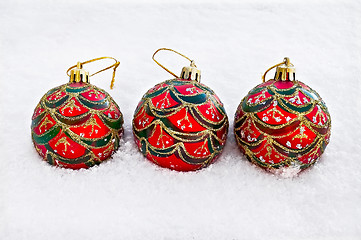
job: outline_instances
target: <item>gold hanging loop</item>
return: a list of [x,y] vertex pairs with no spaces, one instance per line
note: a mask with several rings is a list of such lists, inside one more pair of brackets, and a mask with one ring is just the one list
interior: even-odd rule
[[284,61],[271,67],[267,70],[266,71],[263,75],[262,78],[263,82],[265,82],[265,78],[267,73],[274,68],[279,66],[283,64],[289,64],[289,58],[284,58]]
[[110,66],[96,72],[90,75],[90,76],[94,76],[94,75],[109,69],[113,68],[113,73],[110,88],[113,89],[115,78],[115,74],[116,70],[120,63],[119,61],[114,58],[110,57],[100,57],[98,58],[92,59],[84,62],[80,62],[76,65],[70,67],[67,71],[67,75],[70,76],[69,71],[76,67],[81,69],[84,64],[86,64],[97,61],[105,59],[111,59],[115,61],[115,63]]
[[190,59],[184,55],[174,50],[166,48],[161,48],[159,49],[153,54],[152,59],[161,67],[165,70],[172,75],[177,78],[181,78],[175,74],[161,64],[154,58],[156,54],[160,51],[165,50],[173,52],[185,58],[190,61],[192,66],[195,67],[197,66],[195,65],[193,60]]

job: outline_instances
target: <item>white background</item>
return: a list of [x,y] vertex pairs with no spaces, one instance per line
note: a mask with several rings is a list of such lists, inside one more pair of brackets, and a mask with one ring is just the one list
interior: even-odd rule
[[[2,1],[0,6],[0,239],[245,239],[360,239],[361,233],[361,136],[359,123],[361,102],[361,5],[360,1],[228,1],[222,2],[204,1],[140,1],[136,2],[98,1]],[[151,61],[152,52],[161,47],[173,48],[195,60],[202,73],[202,82],[212,88],[224,103],[230,120],[230,128],[227,145],[218,161],[208,168],[197,172],[181,173],[159,168],[145,159],[138,151],[133,141],[131,122],[134,110],[142,95],[157,83],[173,77]],[[327,104],[332,117],[332,132],[331,141],[319,163],[297,177],[285,179],[268,174],[249,163],[238,151],[232,131],[234,113],[240,101],[250,89],[261,82],[261,75],[269,67],[281,61],[287,55],[297,68],[297,78],[317,90]],[[109,89],[111,71],[92,77],[91,82],[109,92],[118,103],[125,117],[125,136],[120,148],[111,160],[88,170],[75,171],[55,168],[42,161],[32,146],[30,131],[31,116],[36,105],[46,90],[68,82],[65,70],[76,63],[101,56],[112,56],[120,61],[114,90]],[[170,53],[159,53],[159,60],[178,74],[187,61]],[[86,66],[92,73],[104,65],[99,63]]]

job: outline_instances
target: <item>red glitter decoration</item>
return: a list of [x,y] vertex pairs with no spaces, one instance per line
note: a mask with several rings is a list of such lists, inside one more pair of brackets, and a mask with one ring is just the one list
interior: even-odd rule
[[36,149],[40,155],[51,165],[74,169],[87,168],[98,164],[107,159],[117,150],[122,132],[123,117],[118,106],[110,96],[109,94],[93,85],[81,82],[64,84],[49,91],[44,95],[35,109],[32,119],[32,138]]
[[270,80],[257,86],[249,92],[239,105],[235,117],[234,132],[237,143],[242,151],[250,161],[263,168],[270,170],[275,173],[291,168],[298,172],[309,167],[318,160],[329,142],[331,127],[331,119],[329,113],[325,104],[318,93],[300,81],[292,81]]
[[194,80],[176,79],[172,79],[158,84],[147,92],[139,103],[134,115],[133,124],[133,131],[136,143],[143,154],[150,160],[160,166],[179,171],[190,171],[199,169],[207,166],[213,162],[221,152],[225,144],[228,130],[228,120],[223,105],[213,91],[206,86]]

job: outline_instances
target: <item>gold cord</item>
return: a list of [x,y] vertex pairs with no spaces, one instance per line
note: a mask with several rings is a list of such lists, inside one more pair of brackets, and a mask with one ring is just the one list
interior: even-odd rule
[[161,48],[159,49],[153,54],[152,59],[161,67],[169,73],[174,76],[174,77],[179,78],[178,76],[165,67],[161,64],[154,58],[157,53],[162,50],[165,50],[173,52],[185,58],[190,61],[192,66],[196,67],[196,65],[195,65],[193,60],[190,59],[184,55],[174,50],[166,48]]
[[271,67],[267,70],[266,71],[263,75],[262,78],[263,82],[265,82],[265,79],[266,75],[270,70],[283,64],[285,64],[289,65],[289,58],[284,58],[284,61]]
[[[113,89],[115,78],[115,74],[116,70],[120,63],[119,61],[114,58],[110,57],[101,57],[93,59],[83,62],[80,63],[80,67],[82,67],[83,64],[87,64],[93,62],[105,59],[111,59],[115,61],[115,63],[110,66],[103,69],[90,75],[91,76],[92,76],[99,73],[109,69],[112,68],[113,68],[113,74],[111,82],[110,88]],[[74,68],[78,66],[76,65],[75,65],[71,67],[67,70],[67,75],[70,76],[69,71]]]

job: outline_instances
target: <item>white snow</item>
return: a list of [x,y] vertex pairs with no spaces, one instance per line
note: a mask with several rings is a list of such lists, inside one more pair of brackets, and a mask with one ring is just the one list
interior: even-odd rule
[[[0,239],[69,239],[248,239],[359,239],[361,235],[361,135],[360,131],[361,83],[361,5],[360,1],[235,1],[215,2],[209,0],[165,1],[46,1],[0,1]],[[144,93],[156,84],[172,77],[151,60],[152,53],[160,47],[172,48],[193,59],[202,73],[202,82],[212,88],[224,103],[231,123],[227,144],[222,155],[216,163],[206,169],[197,172],[181,173],[159,168],[145,159],[136,148],[131,131],[131,122],[134,109]],[[233,117],[239,103],[249,90],[261,82],[261,76],[267,68],[283,60],[287,55],[297,70],[297,78],[317,90],[329,107],[332,118],[332,132],[331,141],[320,162],[297,177],[285,179],[265,172],[249,163],[237,148],[233,134]],[[30,134],[31,116],[36,105],[45,92],[51,88],[68,82],[65,70],[76,63],[100,56],[112,56],[122,62],[117,71],[114,91],[109,89],[112,72],[102,73],[90,79],[92,83],[108,91],[120,106],[125,118],[125,135],[119,150],[110,161],[88,170],[73,171],[52,167],[41,160],[32,145]],[[157,57],[159,61],[177,74],[188,62],[177,55],[161,51]],[[85,65],[90,72],[95,72],[110,62]]]

